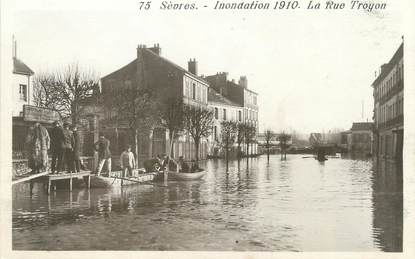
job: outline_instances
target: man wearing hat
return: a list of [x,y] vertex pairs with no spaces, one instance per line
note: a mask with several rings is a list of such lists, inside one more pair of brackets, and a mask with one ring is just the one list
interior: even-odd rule
[[74,137],[72,132],[69,128],[69,123],[65,122],[63,125],[63,144],[62,142],[63,153],[62,155],[64,163],[68,173],[72,172],[74,163],[73,162],[73,157]]
[[58,121],[54,121],[54,126],[51,131],[50,137],[51,139],[51,143],[50,147],[51,151],[52,159],[51,169],[52,173],[55,173],[57,169],[62,167],[63,142],[64,138],[63,133],[63,129],[61,123]]
[[111,174],[111,153],[109,148],[110,146],[110,140],[106,139],[103,133],[100,133],[100,135],[99,139],[95,144],[95,149],[98,153],[99,163],[98,161],[97,175],[99,176],[105,163],[107,164],[108,174],[109,177]]

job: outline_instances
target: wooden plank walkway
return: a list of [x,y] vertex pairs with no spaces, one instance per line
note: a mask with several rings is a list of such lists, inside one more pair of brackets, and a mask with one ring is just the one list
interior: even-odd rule
[[35,179],[40,177],[45,176],[49,174],[49,172],[43,172],[41,173],[35,174],[24,176],[20,178],[13,180],[12,181],[12,185],[23,182]]
[[91,177],[91,171],[82,171],[78,173],[65,173],[53,174],[49,174],[45,177],[47,177],[47,192],[49,195],[51,187],[53,181],[64,180],[70,179],[69,180],[69,191],[72,192],[72,188],[73,178],[76,178],[81,179],[85,177],[87,177],[88,180],[87,185],[88,189],[90,189]]
[[69,180],[69,189],[71,193],[72,191],[72,186],[73,180],[74,178],[81,179],[86,179],[87,177],[87,185],[88,189],[90,189],[91,175],[91,171],[82,171],[78,173],[66,173],[52,174],[49,171],[36,174],[24,176],[20,178],[13,180],[12,181],[12,185],[23,182],[30,181],[31,186],[33,185],[33,181],[39,180],[42,179],[46,179],[47,185],[47,192],[49,195],[52,184],[53,181],[64,180]]

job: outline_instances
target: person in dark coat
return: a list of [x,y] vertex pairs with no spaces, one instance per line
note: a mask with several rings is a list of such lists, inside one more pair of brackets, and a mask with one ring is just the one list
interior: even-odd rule
[[179,167],[179,172],[183,172],[188,173],[189,171],[189,167],[185,161],[184,162],[183,156],[180,156],[179,159],[178,163]]
[[64,163],[64,168],[66,167],[68,173],[72,172],[73,170],[73,157],[74,137],[72,132],[69,128],[69,123],[64,122],[63,127],[63,140],[62,145],[63,153],[62,155]]
[[74,170],[79,173],[81,168],[81,146],[79,132],[77,131],[77,127],[75,124],[73,127],[72,125],[72,129],[74,140],[73,152]]
[[100,133],[100,137],[98,141],[95,144],[95,149],[98,153],[98,159],[99,159],[97,171],[97,175],[99,176],[105,163],[107,164],[108,174],[109,177],[111,174],[111,153],[109,147],[110,149],[110,140],[106,139],[103,133]]
[[51,140],[50,149],[52,157],[51,170],[53,175],[58,168],[62,168],[62,164],[63,160],[62,161],[63,147],[63,129],[61,124],[58,120],[54,122],[54,127],[52,128],[50,136]]
[[158,154],[156,158],[154,158],[148,159],[143,162],[143,166],[144,166],[146,172],[151,172],[158,171],[160,170],[163,163],[163,162],[160,156]]
[[31,168],[33,173],[39,173],[42,171],[46,171],[48,166],[48,156],[47,151],[50,146],[50,138],[48,132],[45,127],[42,126],[39,122],[35,122],[34,126],[29,128],[29,132],[26,138],[26,143],[28,150],[28,156],[29,168]]

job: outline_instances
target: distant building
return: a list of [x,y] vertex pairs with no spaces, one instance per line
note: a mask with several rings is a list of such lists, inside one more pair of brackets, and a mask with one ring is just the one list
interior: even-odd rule
[[[243,107],[242,116],[242,122],[254,126],[256,129],[256,133],[258,134],[259,125],[258,120],[258,94],[252,90],[248,89],[248,81],[245,76],[241,76],[238,83],[233,80],[229,81],[227,77],[229,75],[225,72],[221,72],[214,75],[204,77],[204,79],[208,81],[211,88],[215,89],[220,95],[222,95],[233,102]],[[250,143],[249,153],[254,155],[258,154],[258,143]],[[246,153],[246,147],[245,144],[242,151]]]
[[[101,79],[102,91],[102,96],[111,95],[113,89],[118,89],[121,91],[126,88],[133,87],[137,88],[150,89],[161,99],[171,97],[183,98],[185,104],[207,108],[208,104],[208,91],[209,83],[197,75],[197,63],[194,59],[189,61],[187,70],[162,57],[160,46],[157,44],[152,47],[147,47],[144,45],[139,45],[136,52],[137,58],[125,66],[105,76]],[[165,128],[160,127],[155,127],[149,135],[141,135],[139,142],[139,159],[142,161],[147,158],[166,153],[168,140],[168,135]],[[176,141],[173,150],[174,157],[182,156],[187,160],[194,159],[194,146],[193,141],[189,135],[185,134]],[[118,147],[125,146],[125,142],[135,143],[126,136],[127,127],[113,124],[103,130],[110,131],[112,135],[117,137]],[[104,118],[99,118],[100,122],[111,121],[117,114],[104,104]],[[199,158],[203,159],[207,157],[207,140],[202,140],[199,149]],[[119,136],[123,135],[123,139]]]
[[[279,138],[279,134],[274,134],[274,135],[269,142],[270,153],[275,153],[281,151],[280,143]],[[266,137],[265,133],[259,133],[257,136],[258,147],[259,153],[264,154],[262,153],[266,153],[267,149],[267,144]],[[293,140],[292,135],[289,135],[289,137],[285,144],[289,146],[290,148],[294,148],[293,145]]]
[[[214,89],[210,87],[208,94],[208,105],[214,112],[214,124],[211,135],[209,139],[209,144],[208,155],[214,157],[223,155],[223,151],[221,147],[221,138],[222,140],[221,131],[221,122],[226,121],[243,122],[243,106],[232,101],[221,95]],[[235,144],[231,151],[231,155],[236,153],[236,148],[237,144]]]
[[353,123],[352,128],[348,131],[342,133],[342,147],[346,148],[349,153],[356,154],[363,154],[367,155],[372,154],[373,150],[372,146],[373,140],[373,122],[356,122],[358,123]]
[[23,116],[23,106],[32,104],[33,94],[33,89],[31,81],[31,77],[34,73],[24,62],[17,58],[17,42],[13,39],[13,64],[12,91],[13,105],[12,116]]
[[374,122],[374,153],[376,157],[381,160],[389,160],[402,161],[403,148],[404,115],[403,110],[404,104],[404,72],[403,53],[404,43],[402,43],[388,63],[382,65],[380,72],[372,84],[374,100],[374,112],[373,116]]

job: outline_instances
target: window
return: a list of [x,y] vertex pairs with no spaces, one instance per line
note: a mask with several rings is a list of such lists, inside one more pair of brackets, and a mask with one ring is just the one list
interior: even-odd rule
[[215,119],[218,119],[218,109],[216,106],[214,111]]
[[226,120],[226,109],[223,109],[223,120]]
[[196,99],[196,85],[197,84],[193,83],[192,88],[192,97],[195,101]]
[[254,96],[254,105],[257,105],[257,96]]
[[242,121],[242,112],[240,111],[238,111],[238,120],[241,121]]
[[27,101],[27,86],[28,85],[20,84],[19,88],[19,92],[20,100]]

